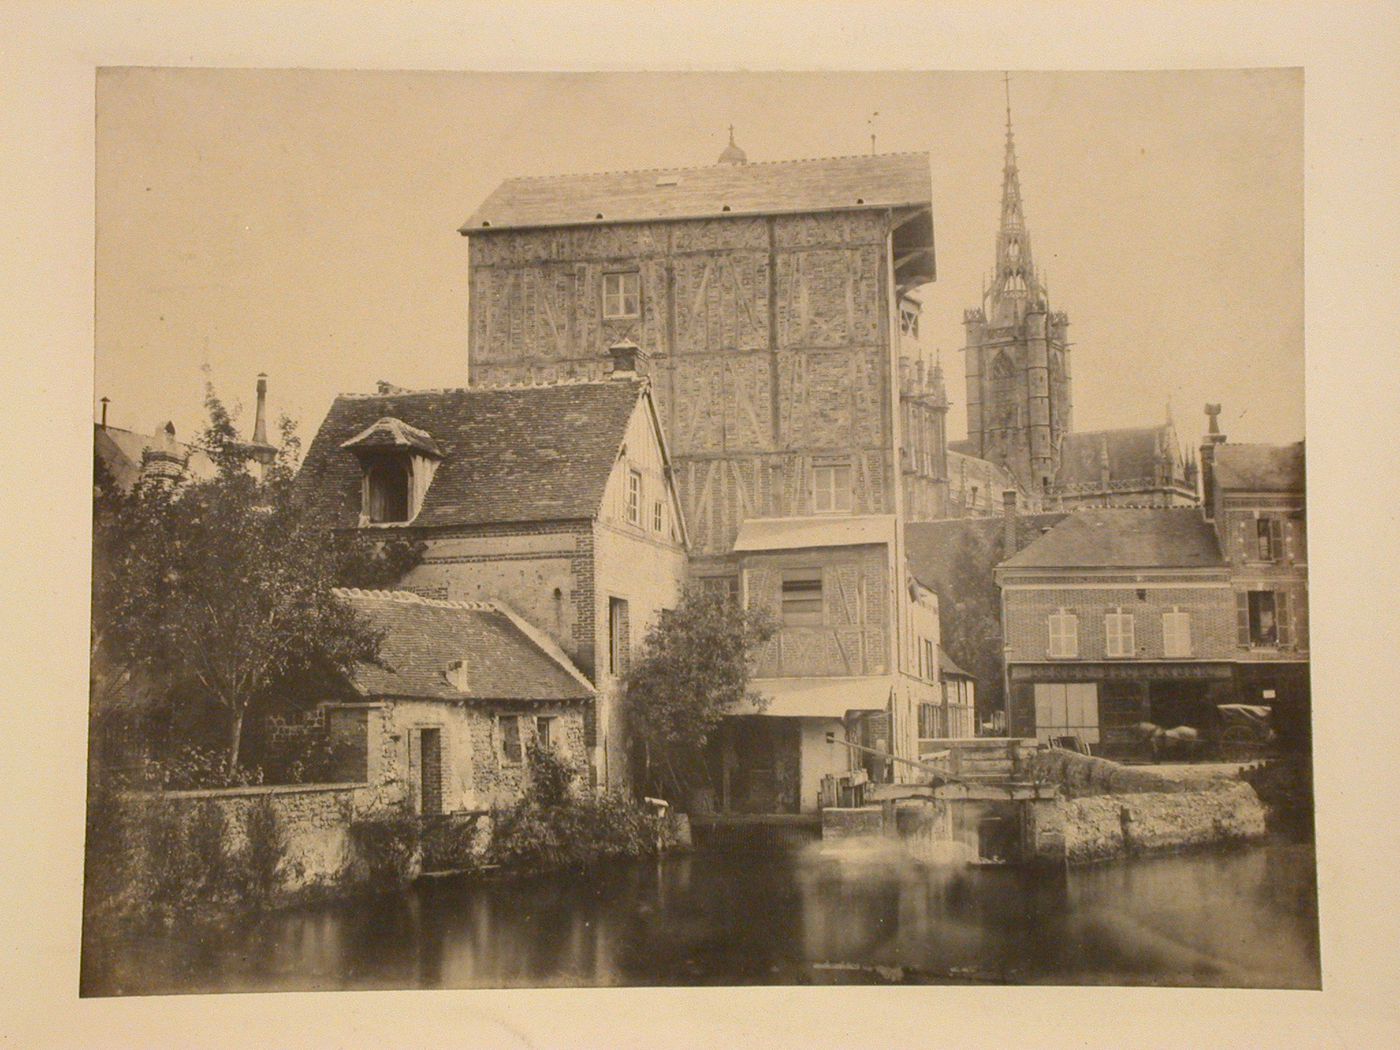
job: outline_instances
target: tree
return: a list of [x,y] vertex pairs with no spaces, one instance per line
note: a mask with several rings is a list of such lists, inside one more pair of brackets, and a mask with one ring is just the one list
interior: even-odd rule
[[956,662],[973,674],[977,682],[976,702],[980,719],[1001,708],[1003,702],[1002,635],[999,594],[992,571],[999,558],[997,541],[973,528],[962,529],[947,578],[933,582],[940,599],[941,644]]
[[691,585],[675,610],[665,611],[647,633],[641,657],[626,676],[626,698],[629,726],[646,750],[648,780],[658,765],[674,787],[684,792],[691,777],[703,770],[703,747],[722,719],[746,699],[761,709],[766,699],[748,690],[752,664],[758,649],[774,636],[778,626],[766,611],[741,608],[731,596]]
[[[399,541],[373,544],[323,528],[299,501],[293,483],[300,448],[292,421],[282,420],[280,448],[260,479],[248,470],[249,447],[240,444],[230,416],[211,388],[206,398],[211,420],[203,440],[219,471],[213,479],[177,483],[145,478],[128,494],[99,478],[95,487],[93,649],[94,682],[147,680],[165,704],[206,709],[221,723],[224,764],[230,772],[238,766],[245,716],[252,704],[273,696],[320,688],[323,696],[359,662],[376,659],[380,638],[331,592],[336,585],[382,586],[399,578],[421,556],[421,545]],[[94,719],[104,690],[94,684]]]

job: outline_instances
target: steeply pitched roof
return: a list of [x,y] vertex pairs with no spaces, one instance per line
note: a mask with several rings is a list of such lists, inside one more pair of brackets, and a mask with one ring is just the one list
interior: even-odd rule
[[[449,700],[577,700],[591,698],[595,690],[560,650],[528,623],[498,602],[461,602],[424,599],[410,592],[336,589],[336,595],[350,604],[370,625],[384,633],[379,657],[384,665],[366,664],[358,666],[351,681],[363,696]],[[465,664],[461,676],[452,673],[450,667],[459,660]]]
[[1102,465],[1106,453],[1109,482],[1123,482],[1157,478],[1159,450],[1165,445],[1176,474],[1181,455],[1174,429],[1169,423],[1155,426],[1069,433],[1064,436],[1060,452],[1060,466],[1055,481],[1057,487],[1080,485],[1096,486],[1102,483]]
[[1002,565],[1012,568],[1186,568],[1224,566],[1214,528],[1206,523],[1199,508],[1090,508],[1069,515]]
[[460,228],[465,235],[487,228],[523,228],[735,215],[758,215],[931,204],[931,179],[928,153],[897,153],[892,154],[567,175],[506,179]]
[[1215,450],[1215,479],[1219,487],[1254,492],[1303,492],[1305,485],[1305,455],[1303,442],[1283,445],[1253,444],[1221,444]]
[[412,525],[426,527],[516,522],[590,519],[599,511],[603,492],[645,383],[623,379],[529,387],[462,389],[337,397],[312,442],[297,480],[300,493],[330,527],[356,527],[361,507],[361,467],[354,453],[341,445],[384,417],[391,417],[428,434],[443,456]]

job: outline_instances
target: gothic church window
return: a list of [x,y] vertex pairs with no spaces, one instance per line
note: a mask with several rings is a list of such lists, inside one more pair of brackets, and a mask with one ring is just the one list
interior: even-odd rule
[[1015,424],[1017,415],[1015,401],[1015,369],[1008,356],[1003,351],[994,359],[990,372],[991,382],[990,399],[993,409],[995,425],[1002,427],[1008,427]]

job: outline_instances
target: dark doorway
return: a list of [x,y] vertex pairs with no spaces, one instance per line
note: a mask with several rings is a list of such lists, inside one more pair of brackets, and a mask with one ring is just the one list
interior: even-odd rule
[[433,728],[421,730],[421,759],[420,763],[421,785],[421,811],[424,816],[437,816],[443,813],[442,786],[441,740],[441,729]]

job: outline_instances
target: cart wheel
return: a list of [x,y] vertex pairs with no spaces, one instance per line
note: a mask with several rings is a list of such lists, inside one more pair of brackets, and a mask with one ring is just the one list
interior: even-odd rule
[[1256,760],[1262,756],[1263,746],[1256,734],[1246,728],[1237,726],[1226,729],[1221,735],[1219,742],[1219,751],[1222,759],[1228,761],[1248,762]]

